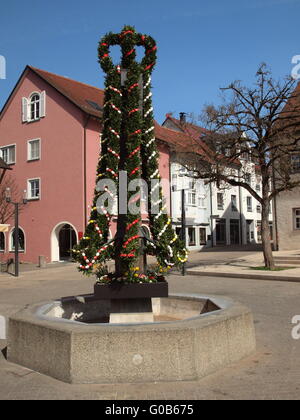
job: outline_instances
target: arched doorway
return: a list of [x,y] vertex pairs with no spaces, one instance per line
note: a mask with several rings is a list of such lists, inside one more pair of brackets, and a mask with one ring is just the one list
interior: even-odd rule
[[76,234],[74,230],[71,225],[68,224],[64,224],[66,225],[63,225],[59,232],[59,254],[60,260],[67,260],[71,259],[71,251],[74,246],[76,243]]
[[71,250],[77,242],[78,236],[74,226],[67,222],[62,222],[57,225],[53,230],[51,236],[51,261],[65,261],[71,259]]

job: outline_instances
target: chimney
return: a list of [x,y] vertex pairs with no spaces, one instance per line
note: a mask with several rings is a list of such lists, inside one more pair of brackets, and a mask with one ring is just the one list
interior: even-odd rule
[[182,124],[186,123],[186,115],[188,115],[184,112],[180,112],[180,123]]

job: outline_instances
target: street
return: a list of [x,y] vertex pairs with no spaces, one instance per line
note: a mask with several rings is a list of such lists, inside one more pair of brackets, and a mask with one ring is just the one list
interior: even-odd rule
[[[228,296],[248,306],[253,312],[257,338],[257,352],[247,359],[228,368],[195,382],[98,385],[70,385],[6,362],[5,356],[6,340],[0,340],[0,399],[107,399],[111,400],[134,399],[161,399],[165,400],[188,399],[300,399],[300,341],[292,338],[293,325],[292,320],[295,315],[300,315],[299,303],[300,295],[300,285],[296,283],[240,279],[170,275],[169,280],[170,292],[187,292]],[[19,278],[0,276],[0,315],[7,317],[28,304],[78,294],[92,292],[93,279],[86,279],[76,271],[76,265],[68,264],[38,271],[26,272]]]

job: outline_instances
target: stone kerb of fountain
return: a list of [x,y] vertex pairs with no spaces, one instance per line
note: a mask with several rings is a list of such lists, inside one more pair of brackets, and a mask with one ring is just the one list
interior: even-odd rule
[[231,364],[251,354],[255,349],[255,335],[252,314],[247,308],[225,297],[175,294],[165,298],[152,298],[154,322],[148,323],[113,324],[108,322],[110,314],[110,300],[97,300],[94,295],[63,298],[59,301],[47,302],[30,306],[9,319],[8,360],[33,370],[70,383],[127,383],[191,380],[196,380]]

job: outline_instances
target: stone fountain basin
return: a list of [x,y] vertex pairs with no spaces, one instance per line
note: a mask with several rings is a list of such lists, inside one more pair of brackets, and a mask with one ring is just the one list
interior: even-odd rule
[[63,298],[57,301],[41,303],[27,307],[10,318],[8,336],[8,357],[9,361],[69,383],[129,383],[190,380],[196,380],[240,360],[255,351],[256,345],[252,313],[248,308],[225,297],[184,294],[178,294],[163,298],[154,298],[152,301],[155,323],[109,324],[110,301],[98,300],[92,295]]

